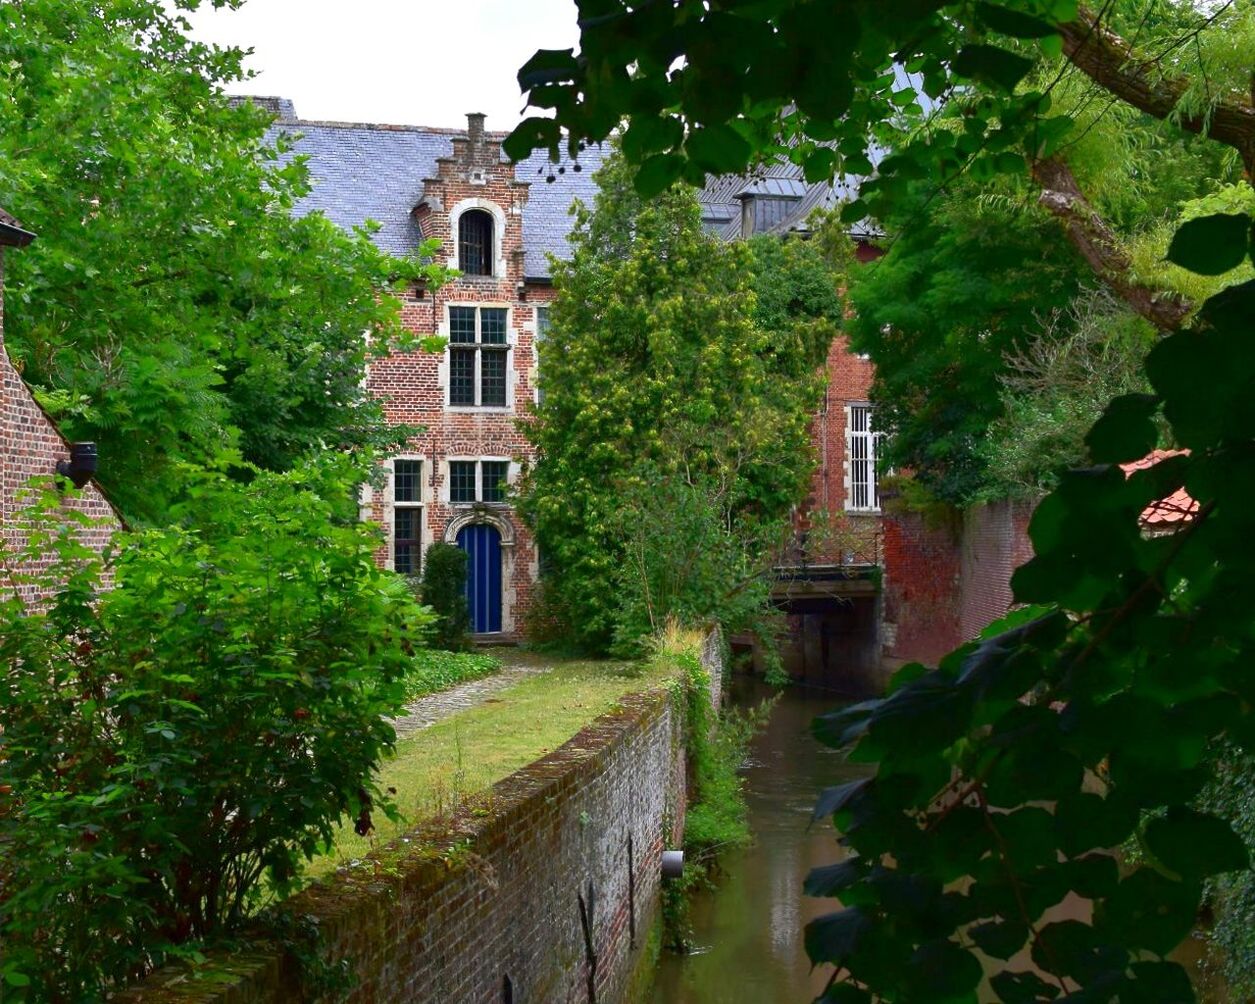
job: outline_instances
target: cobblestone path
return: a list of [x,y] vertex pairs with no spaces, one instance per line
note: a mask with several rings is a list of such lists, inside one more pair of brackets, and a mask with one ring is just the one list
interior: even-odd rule
[[553,665],[544,657],[519,648],[491,648],[490,653],[502,662],[502,669],[496,674],[459,685],[444,691],[419,698],[407,706],[407,713],[392,721],[399,740],[434,724],[456,713],[483,703],[527,676],[545,671]]

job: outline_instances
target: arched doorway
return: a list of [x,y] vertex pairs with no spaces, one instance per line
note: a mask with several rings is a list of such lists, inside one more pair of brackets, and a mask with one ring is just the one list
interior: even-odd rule
[[467,575],[466,592],[472,629],[476,633],[493,633],[502,631],[502,580],[501,535],[496,527],[488,524],[478,523],[462,527],[457,533],[456,544],[467,553]]

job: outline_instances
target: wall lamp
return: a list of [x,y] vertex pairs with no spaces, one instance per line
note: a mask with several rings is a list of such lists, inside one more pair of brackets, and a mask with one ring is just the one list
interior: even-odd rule
[[57,461],[56,472],[59,476],[69,479],[76,487],[80,489],[90,481],[97,470],[98,464],[97,445],[93,442],[80,442],[71,444],[69,461]]

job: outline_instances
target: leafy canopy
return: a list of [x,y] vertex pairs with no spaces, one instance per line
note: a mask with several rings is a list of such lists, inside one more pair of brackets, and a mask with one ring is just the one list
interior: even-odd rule
[[27,0],[0,5],[0,202],[40,238],[9,260],[6,336],[10,353],[70,437],[100,443],[100,482],[131,519],[158,522],[179,489],[178,463],[246,462],[281,471],[309,450],[371,442],[383,434],[382,412],[361,386],[366,360],[403,335],[394,291],[399,283],[440,277],[440,270],[380,253],[363,233],[346,233],[319,214],[299,216],[293,211],[310,186],[305,165],[267,131],[271,116],[251,106],[232,106],[221,87],[242,78],[241,52],[192,42],[180,14],[196,1],[110,0],[91,4]]
[[[834,968],[824,1002],[976,1002],[985,972],[999,1001],[1187,1001],[1195,998],[1186,973],[1167,955],[1191,931],[1207,877],[1250,867],[1246,849],[1228,824],[1194,804],[1212,769],[1211,744],[1224,737],[1243,747],[1255,739],[1252,533],[1255,526],[1255,354],[1249,346],[1255,284],[1238,274],[1200,306],[1162,301],[1133,281],[1058,154],[1074,132],[1075,114],[1052,114],[1048,87],[1020,86],[1040,60],[1089,78],[1097,94],[1216,141],[1255,173],[1255,109],[1230,39],[1250,40],[1254,15],[1249,5],[1223,5],[1213,12],[1175,3],[1163,32],[1139,33],[1147,15],[1133,3],[1106,4],[1098,16],[1068,0],[938,5],[905,0],[832,6],[800,2],[622,4],[616,0],[585,0],[580,55],[540,53],[519,73],[535,104],[556,110],[553,121],[529,120],[514,134],[511,150],[558,145],[565,127],[575,148],[627,121],[624,148],[639,167],[637,187],[650,193],[681,177],[698,184],[706,171],[740,171],[759,156],[789,155],[819,179],[839,169],[867,172],[869,143],[890,148],[849,217],[881,212],[920,179],[1030,171],[1097,275],[1133,307],[1169,332],[1148,355],[1144,370],[1151,392],[1115,397],[1085,439],[1091,465],[1066,474],[1038,507],[1030,528],[1036,556],[1012,579],[1016,599],[1027,606],[932,667],[908,666],[896,676],[889,695],[824,717],[815,727],[820,738],[878,766],[874,777],[825,791],[816,813],[834,818],[855,856],[809,876],[811,892],[840,898],[840,908],[807,926],[810,958]],[[1178,232],[1167,253],[1174,264],[1202,276],[1252,262],[1252,225],[1246,210],[1208,213]],[[1199,504],[1194,517],[1166,534],[1146,535],[1139,524],[1144,507],[1183,486]],[[1188,451],[1125,477],[1117,464],[1143,458],[1159,422]],[[963,131],[915,129],[911,122],[944,96],[964,112]],[[1145,848],[1142,862],[1122,871],[1110,850],[1132,837]],[[1084,919],[1062,920],[1048,911],[1071,895],[1090,907]]]

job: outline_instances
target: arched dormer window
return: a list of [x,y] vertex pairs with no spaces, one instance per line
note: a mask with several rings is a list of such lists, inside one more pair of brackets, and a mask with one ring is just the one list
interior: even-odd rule
[[493,246],[494,222],[493,217],[486,211],[478,209],[471,209],[462,213],[458,222],[458,268],[465,275],[490,276],[493,272],[494,251]]

